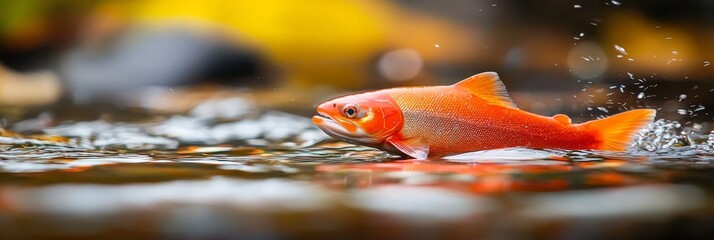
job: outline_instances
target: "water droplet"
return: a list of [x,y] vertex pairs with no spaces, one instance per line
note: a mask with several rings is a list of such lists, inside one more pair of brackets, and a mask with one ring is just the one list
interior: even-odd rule
[[614,47],[615,49],[624,55],[628,55],[626,51],[623,47],[620,46],[615,44]]

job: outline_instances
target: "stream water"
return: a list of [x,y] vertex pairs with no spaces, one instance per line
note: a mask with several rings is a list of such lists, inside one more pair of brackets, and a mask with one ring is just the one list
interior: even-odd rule
[[369,148],[339,142],[326,136],[306,118],[281,112],[249,110],[226,113],[197,108],[191,113],[128,123],[101,121],[44,124],[41,117],[20,122],[0,135],[0,230],[8,239],[29,237],[116,238],[136,237],[165,238],[243,238],[266,239],[298,238],[319,239],[372,239],[577,238],[702,238],[714,232],[714,135],[703,131],[702,125],[683,126],[676,122],[659,120],[640,132],[631,149],[624,153],[515,148],[471,153],[426,161],[403,159]]

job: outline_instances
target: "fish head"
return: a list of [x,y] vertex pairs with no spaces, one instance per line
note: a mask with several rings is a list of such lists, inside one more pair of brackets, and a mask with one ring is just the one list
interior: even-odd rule
[[312,118],[314,124],[330,136],[349,142],[370,146],[379,146],[390,136],[400,131],[403,125],[404,120],[402,112],[395,101],[386,93],[377,92],[371,92],[341,97],[321,103],[317,108],[318,115]]

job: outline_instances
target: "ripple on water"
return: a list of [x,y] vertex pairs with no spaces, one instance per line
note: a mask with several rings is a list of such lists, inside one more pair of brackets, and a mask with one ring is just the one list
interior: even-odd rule
[[[41,129],[47,136],[25,136],[5,131],[0,138],[0,143],[9,148],[0,155],[7,160],[1,163],[4,170],[13,172],[50,170],[102,164],[139,162],[133,160],[141,157],[142,162],[162,161],[219,165],[252,162],[332,163],[388,161],[394,157],[377,150],[333,141],[310,123],[309,119],[289,114],[271,111],[258,114],[233,114],[233,120],[227,122],[200,115],[174,116],[162,121],[139,123],[111,123],[103,121],[65,123],[56,127]],[[706,161],[711,160],[714,147],[714,132],[708,136],[701,134],[701,125],[685,127],[675,121],[658,120],[638,133],[632,147],[626,152],[574,151],[516,148],[472,152],[445,157],[446,161],[457,163],[483,163],[545,165],[562,165],[570,162],[601,161],[613,158],[635,160],[644,158],[663,160],[694,159]],[[230,169],[253,171],[260,168],[244,167],[223,167]],[[51,159],[67,159],[63,161],[52,161]]]
[[[624,219],[648,220],[676,216],[707,207],[706,195],[711,188],[714,140],[714,132],[706,135],[695,127],[687,128],[676,122],[660,120],[640,131],[631,149],[621,152],[513,148],[467,153],[426,161],[404,159],[373,149],[332,140],[311,124],[309,119],[281,112],[232,112],[224,115],[207,105],[187,115],[169,117],[164,120],[138,123],[88,122],[71,122],[40,130],[47,135],[26,135],[0,131],[0,210],[19,218],[35,215],[35,220],[60,229],[75,220],[81,230],[89,224],[94,229],[112,230],[113,225],[105,219],[120,222],[142,215],[141,225],[161,233],[224,233],[229,237],[242,236],[256,229],[267,228],[273,233],[286,222],[292,223],[287,229],[301,228],[339,231],[358,221],[380,229],[398,229],[401,224],[411,224],[432,233],[435,228],[424,228],[427,224],[464,224],[469,231],[478,232],[493,224],[503,224],[482,237],[507,238],[514,232],[543,224],[552,232],[552,226],[565,226],[589,219],[601,219],[615,225]],[[670,182],[685,182],[689,185],[675,185]],[[423,232],[409,232],[418,238]],[[687,170],[703,170],[704,175]]]

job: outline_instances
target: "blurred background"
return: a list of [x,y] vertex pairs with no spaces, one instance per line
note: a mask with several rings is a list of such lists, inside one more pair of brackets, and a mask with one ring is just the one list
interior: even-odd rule
[[[712,130],[714,99],[714,0],[651,1],[605,0],[541,1],[491,0],[272,0],[240,1],[218,0],[1,0],[0,5],[0,239],[135,239],[401,239],[711,239],[714,234],[714,137]],[[336,141],[318,130],[309,119],[318,103],[340,95],[389,87],[451,84],[483,71],[497,71],[519,108],[543,115],[569,114],[576,123],[639,107],[658,109],[657,121],[639,132],[628,152],[574,151],[520,148],[469,153],[426,161],[408,161],[373,149]]]
[[497,71],[520,107],[541,114],[565,113],[586,119],[638,107],[652,107],[660,110],[659,117],[675,120],[712,120],[701,111],[714,105],[714,67],[709,65],[714,58],[714,2],[703,0],[666,1],[555,1],[546,3],[499,0],[465,0],[448,2],[420,0],[366,1],[338,0],[301,1],[275,0],[254,1],[80,0],[4,0],[0,9],[0,104],[5,121],[15,121],[44,111],[93,118],[117,108],[125,112],[178,113],[187,111],[205,99],[217,96],[239,95],[254,98],[259,106],[310,115],[317,103],[338,95],[356,91],[399,86],[449,84],[483,71]]

